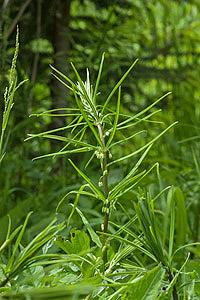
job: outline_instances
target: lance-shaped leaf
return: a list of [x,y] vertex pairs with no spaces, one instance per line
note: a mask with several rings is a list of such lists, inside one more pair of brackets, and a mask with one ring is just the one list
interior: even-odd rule
[[104,111],[106,108],[110,100],[115,92],[122,83],[127,76],[135,65],[137,63],[138,59],[137,58],[127,71],[122,77],[119,81],[115,86],[111,92],[106,100],[106,101],[102,109],[101,113],[103,116]]
[[138,168],[141,164],[144,159],[148,153],[150,149],[152,146],[151,144],[145,151],[134,167],[132,168],[130,172],[126,175],[124,179],[117,184],[110,192],[111,193],[115,191],[115,190],[119,188],[136,172]]
[[69,161],[76,170],[89,185],[94,193],[97,195],[100,200],[105,201],[105,198],[103,194],[90,179],[75,165],[71,160],[70,158]]
[[140,112],[127,120],[124,121],[117,126],[122,126],[126,124],[126,123],[131,121],[139,117],[143,114],[149,110],[159,102],[166,97],[172,93],[170,92],[168,92],[150,105]]
[[[25,139],[25,141],[38,137],[43,137],[43,135],[44,135],[60,131],[67,129],[72,128],[75,126],[77,126],[77,124],[72,124],[74,125],[69,125],[62,127],[47,131],[37,134],[28,134],[29,137]],[[79,123],[78,126],[85,125],[85,123]]]
[[152,140],[142,147],[134,152],[130,153],[130,154],[120,158],[114,161],[109,163],[108,166],[109,166],[115,163],[122,161],[135,155],[142,151],[148,147],[156,141],[166,132],[171,128],[178,123],[177,121],[175,122],[169,126],[164,130],[157,136]]
[[121,184],[116,188],[114,189],[113,190],[109,195],[109,201],[112,201],[119,193],[124,191],[124,189],[134,181],[141,177],[145,172],[146,171],[144,171],[140,173],[131,178],[128,178]]
[[30,216],[33,212],[30,212],[27,216],[19,234],[15,243],[15,245],[11,256],[6,267],[6,273],[9,272],[12,267],[14,261],[15,255],[16,252],[18,248],[20,243],[26,227],[28,220]]
[[96,103],[96,98],[98,90],[98,88],[101,76],[103,65],[105,53],[103,53],[102,56],[100,65],[98,75],[96,82],[94,93],[93,98],[93,102],[95,106]]
[[95,232],[85,216],[84,215],[80,209],[79,210],[77,206],[76,209],[76,210],[80,216],[90,235],[91,237],[91,238],[96,245],[101,248],[102,246],[102,244],[98,236]]
[[107,150],[112,141],[114,137],[117,127],[119,116],[120,106],[121,90],[121,85],[119,88],[118,98],[117,107],[115,119],[112,131],[111,132],[110,138],[109,139],[106,145],[106,148]]
[[74,150],[61,151],[53,153],[43,155],[33,158],[33,160],[42,159],[42,158],[53,157],[51,156],[55,157],[55,156],[68,154],[79,153],[91,151],[94,149],[87,147],[81,147],[83,148],[72,149]]
[[[95,198],[95,199],[97,198],[96,194],[94,194],[83,190],[82,191],[83,187],[90,186],[86,184],[86,185],[81,186],[81,188],[77,191],[71,191],[66,194],[59,202],[56,209],[56,211],[57,213],[60,206],[63,202],[69,195],[73,195],[73,194],[77,195],[74,205],[75,206],[74,209],[75,209],[79,199],[79,196],[82,195]],[[68,224],[71,218],[73,213],[69,215]]]
[[[161,112],[161,109],[158,110],[153,112],[149,114],[143,118],[139,119],[140,118],[136,118],[137,121],[133,123],[127,125],[121,126],[124,122],[119,123],[117,127],[117,130],[121,130],[129,128],[137,125],[141,123],[141,122],[150,121],[149,119],[148,121],[149,118],[158,113]],[[127,123],[133,121],[132,117],[130,117],[127,121],[126,119]],[[161,123],[163,122],[158,122]]]
[[81,142],[81,141],[65,137],[61,136],[53,135],[44,135],[41,137],[46,138],[53,139],[61,141],[70,143],[71,144],[87,147],[92,149],[96,150],[99,148],[97,147],[92,145],[85,142]]

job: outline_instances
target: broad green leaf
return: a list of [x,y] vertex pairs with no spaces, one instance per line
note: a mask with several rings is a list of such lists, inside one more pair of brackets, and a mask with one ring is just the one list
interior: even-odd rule
[[81,230],[72,229],[70,233],[71,235],[71,241],[65,240],[60,236],[57,237],[55,241],[56,244],[63,250],[68,254],[80,254],[85,252],[89,250],[90,248],[90,240],[88,236],[85,232],[79,231]]
[[160,289],[162,285],[162,280],[164,279],[165,271],[164,269],[159,266],[149,271],[144,274],[144,276],[134,283],[131,287],[131,294],[132,298],[130,299],[145,300],[156,300]]
[[52,54],[54,51],[52,44],[48,39],[40,38],[36,38],[38,39],[31,40],[30,45],[30,47],[29,45],[31,51],[35,53],[39,52],[40,53],[47,53]]

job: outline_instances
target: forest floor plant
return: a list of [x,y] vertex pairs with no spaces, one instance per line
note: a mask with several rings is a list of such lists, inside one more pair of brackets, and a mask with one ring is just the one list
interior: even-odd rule
[[[166,94],[135,115],[128,115],[121,112],[121,86],[126,77],[135,65],[137,60],[133,63],[116,85],[105,100],[97,101],[100,97],[98,92],[104,59],[103,53],[94,90],[91,85],[88,69],[85,83],[81,78],[74,65],[72,66],[77,79],[77,84],[52,66],[53,75],[69,89],[74,96],[77,108],[62,108],[64,116],[70,120],[66,126],[36,134],[30,134],[27,140],[35,138],[47,138],[63,142],[62,150],[35,158],[53,157],[84,153],[91,153],[90,157],[85,164],[83,172],[71,158],[70,163],[84,181],[79,189],[68,192],[58,203],[57,213],[67,198],[75,197],[71,212],[68,217],[67,226],[73,220],[75,213],[79,215],[89,234],[73,227],[70,232],[71,240],[57,234],[66,227],[64,223],[55,225],[55,219],[26,246],[22,245],[22,240],[30,214],[26,218],[25,222],[10,235],[10,224],[6,240],[0,248],[1,268],[0,299],[86,299],[115,300],[119,299],[156,300],[198,299],[194,288],[197,282],[194,272],[186,272],[189,256],[185,249],[200,244],[199,242],[180,245],[182,241],[182,235],[178,238],[179,244],[175,240],[175,234],[179,228],[175,221],[180,219],[180,214],[185,217],[182,226],[186,224],[186,209],[185,204],[181,197],[180,189],[172,187],[162,188],[153,198],[150,192],[146,193],[140,187],[145,179],[155,170],[160,186],[161,182],[158,162],[146,170],[141,170],[141,166],[153,144],[178,122],[173,123],[149,141],[128,154],[114,158],[111,152],[118,154],[114,149],[135,138],[144,132],[137,129],[142,122],[158,123],[152,119],[161,109],[149,111],[170,93]],[[88,219],[79,207],[80,197],[94,200],[101,203],[102,231],[95,232]],[[128,171],[123,179],[114,184],[110,184],[112,176],[112,166],[126,161],[131,161]],[[2,131],[2,140],[11,108],[16,84],[16,80],[6,94],[5,109]],[[93,178],[86,174],[86,169],[96,158],[98,162],[99,180],[95,183]],[[126,198],[131,191],[132,217],[120,201]],[[126,217],[126,222],[118,224],[113,217],[118,213],[118,207]],[[42,117],[57,116],[57,108],[37,115]],[[117,91],[115,112],[111,109],[110,101]],[[59,252],[52,254],[52,245],[59,247]],[[66,130],[72,131],[62,136],[57,134]],[[158,198],[161,202],[159,209],[155,209]],[[10,244],[17,235],[14,245]],[[11,248],[6,252],[8,244]],[[126,136],[130,129],[132,133]],[[16,53],[14,63],[16,63]]]
[[[103,290],[96,294],[100,299],[123,299],[130,294],[130,299],[171,299],[172,296],[174,300],[180,299],[176,284],[178,278],[188,261],[189,255],[178,271],[174,269],[174,257],[180,250],[200,243],[193,243],[181,246],[174,251],[175,217],[174,188],[167,187],[160,191],[158,195],[152,199],[150,194],[144,195],[137,192],[139,201],[137,205],[134,200],[135,215],[128,223],[119,228],[115,235],[108,233],[109,217],[112,210],[116,210],[116,204],[130,191],[137,188],[148,174],[155,168],[159,175],[159,167],[157,163],[148,170],[140,171],[140,166],[154,143],[164,134],[178,122],[175,122],[169,126],[147,143],[127,155],[112,160],[111,150],[119,145],[131,140],[143,131],[137,132],[137,126],[143,122],[158,123],[150,119],[161,110],[149,111],[171,93],[166,94],[138,113],[132,116],[120,113],[121,93],[121,86],[125,78],[136,64],[137,60],[133,63],[116,85],[105,100],[97,103],[99,85],[104,59],[103,53],[94,90],[90,82],[89,70],[87,68],[87,75],[85,83],[81,78],[75,66],[71,64],[77,79],[76,83],[52,66],[53,75],[73,93],[78,108],[63,108],[64,115],[70,119],[69,124],[64,127],[36,134],[31,134],[27,140],[38,137],[52,139],[64,142],[64,146],[57,152],[40,156],[35,159],[61,155],[68,155],[73,153],[92,152],[90,158],[85,165],[85,170],[95,157],[100,161],[101,175],[97,184],[70,159],[70,163],[86,183],[81,186],[79,190],[73,190],[66,194],[58,204],[57,211],[65,199],[73,194],[77,195],[68,219],[68,225],[75,211],[79,214],[88,231],[93,242],[102,249],[102,269],[96,266],[94,269],[102,270],[102,275],[103,282],[101,286],[120,287],[112,295]],[[142,277],[140,272],[132,277],[125,283],[117,283],[109,281],[109,276],[115,276],[111,273],[118,263],[130,254],[138,251],[158,265]],[[80,196],[102,201],[102,211],[104,218],[102,226],[103,232],[99,232],[102,236],[102,243],[77,205]],[[75,230],[71,236],[71,242],[59,237],[56,242],[66,253],[77,254],[87,248],[87,239],[84,233]],[[113,187],[109,185],[110,167],[115,164],[120,164],[124,161],[137,157],[141,153],[140,157],[125,177]],[[163,220],[155,216],[154,202],[169,189],[167,201],[164,205],[166,210]],[[113,257],[108,259],[108,252],[111,247],[110,242],[116,238],[121,244],[120,249]],[[117,89],[119,94],[116,100],[116,111],[112,110],[109,104]],[[56,116],[56,110],[49,110],[36,116]],[[64,136],[56,135],[56,131],[71,130],[71,136],[69,132]],[[130,129],[135,129],[129,137],[121,133]],[[164,277],[168,276],[169,284],[166,289],[163,285]],[[135,232],[127,228],[132,224],[138,222]],[[159,226],[164,226],[164,237],[163,239]],[[132,285],[133,291],[127,292],[127,285]],[[185,214],[185,203],[182,203],[181,209]],[[126,238],[119,236],[123,231],[128,237]],[[86,298],[95,297],[94,293]],[[136,253],[134,260],[138,262]],[[142,292],[144,282],[146,285]],[[169,236],[166,235],[169,229]]]

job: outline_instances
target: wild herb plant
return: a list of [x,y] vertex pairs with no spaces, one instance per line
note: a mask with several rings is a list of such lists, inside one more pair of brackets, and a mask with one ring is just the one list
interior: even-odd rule
[[12,108],[14,104],[14,97],[15,93],[20,86],[25,82],[28,80],[24,80],[18,84],[17,83],[16,63],[18,55],[19,47],[19,30],[17,26],[16,42],[14,56],[12,60],[12,63],[8,79],[8,87],[6,87],[4,94],[4,109],[3,113],[1,129],[0,142],[0,164],[5,154],[5,150],[6,144],[4,140],[5,136],[5,132],[7,127],[10,114]]
[[[176,122],[172,124],[164,130],[157,136],[142,147],[127,155],[114,160],[112,160],[111,149],[120,143],[124,143],[128,140],[133,139],[136,135],[142,133],[137,131],[132,135],[114,142],[114,138],[117,133],[135,126],[144,121],[148,121],[152,116],[159,112],[158,110],[143,116],[147,112],[170,93],[168,93],[160,98],[152,104],[134,116],[124,115],[120,114],[121,90],[121,85],[125,79],[137,62],[137,60],[133,63],[127,71],[115,86],[106,99],[98,104],[97,99],[100,98],[98,91],[104,60],[104,53],[102,57],[96,82],[94,90],[90,82],[89,70],[87,68],[87,75],[85,83],[81,78],[73,63],[71,64],[77,79],[77,83],[72,82],[72,80],[55,68],[51,67],[54,72],[53,75],[69,89],[74,95],[77,106],[77,108],[65,108],[66,112],[65,116],[68,117],[74,116],[73,120],[67,125],[61,128],[37,134],[31,134],[27,140],[36,137],[40,137],[58,140],[66,143],[64,147],[58,152],[38,157],[38,158],[84,152],[92,152],[91,157],[86,164],[85,169],[95,156],[100,161],[101,175],[98,185],[82,171],[78,167],[70,158],[69,161],[74,168],[88,184],[81,186],[80,191],[73,191],[68,194],[60,201],[59,206],[68,195],[72,193],[80,195],[84,195],[102,201],[102,212],[104,216],[103,226],[102,253],[104,265],[106,269],[107,259],[107,251],[108,247],[107,240],[108,224],[110,212],[114,207],[119,198],[135,187],[156,165],[149,170],[138,173],[138,169],[149,150],[155,141],[159,139],[162,135],[176,124]],[[110,166],[132,158],[143,151],[145,151],[132,169],[125,177],[122,181],[117,184],[111,189],[109,187],[109,170]],[[75,135],[71,138],[51,134],[61,130],[71,130]],[[112,111],[109,107],[110,100],[114,95],[118,89],[118,96],[116,102],[116,111]],[[53,116],[56,110],[52,110],[39,114],[43,116],[48,115]],[[87,139],[89,129],[93,135],[93,143],[90,143]],[[73,145],[74,149],[66,150],[71,145]],[[103,191],[101,188],[103,185]],[[89,189],[89,191],[84,190]]]
[[[172,187],[163,188],[154,197],[138,188],[152,171],[156,170],[160,184],[159,168],[157,162],[147,170],[141,170],[142,164],[153,144],[166,132],[177,123],[172,124],[148,142],[125,156],[113,158],[112,154],[113,148],[132,140],[144,131],[137,131],[137,126],[143,122],[157,122],[151,119],[159,110],[149,111],[160,101],[166,97],[169,93],[163,96],[137,114],[132,116],[120,113],[121,96],[122,92],[121,85],[134,66],[137,61],[135,61],[115,86],[106,99],[102,99],[98,91],[104,60],[104,53],[100,65],[96,83],[94,89],[91,84],[88,69],[85,83],[81,78],[74,65],[72,67],[77,78],[77,83],[72,82],[68,77],[53,67],[54,76],[61,82],[73,93],[77,106],[76,108],[62,108],[64,114],[70,121],[66,126],[37,134],[30,134],[29,139],[39,137],[58,140],[65,143],[60,151],[38,157],[39,158],[63,155],[71,155],[75,153],[91,152],[90,158],[85,165],[86,170],[92,161],[97,159],[101,174],[97,183],[82,171],[71,158],[69,162],[85,182],[78,190],[72,190],[61,199],[57,207],[58,212],[62,203],[70,197],[76,196],[66,223],[69,225],[74,213],[78,213],[89,234],[75,228],[70,231],[71,237],[70,241],[56,234],[64,228],[64,223],[54,225],[55,220],[31,242],[23,248],[21,242],[29,216],[27,216],[25,223],[10,235],[10,228],[5,242],[0,249],[3,251],[14,237],[18,234],[15,244],[6,265],[1,265],[4,275],[1,285],[3,287],[9,282],[18,289],[19,284],[23,284],[24,288],[21,292],[11,291],[5,293],[1,299],[65,299],[69,297],[73,299],[135,299],[140,300],[145,299],[152,300],[156,299],[169,300],[185,299],[192,295],[193,299],[197,299],[194,286],[197,282],[189,277],[194,275],[184,271],[189,260],[189,254],[185,256],[184,249],[200,244],[198,242],[182,245],[183,238],[179,237],[179,243],[175,243],[175,228],[182,228],[175,224],[178,216],[176,205],[182,216],[186,216],[186,207],[180,196],[180,189]],[[78,206],[79,200],[81,196],[97,201],[102,201],[102,211],[102,231],[95,232],[90,223]],[[135,162],[123,179],[113,186],[109,184],[113,164],[120,165],[124,161],[131,161],[135,157]],[[135,214],[131,217],[120,202],[129,192],[134,190],[132,202]],[[124,224],[118,224],[110,219],[111,213],[117,211],[116,207],[121,207],[129,220]],[[20,279],[20,272],[25,276],[30,273],[38,289],[26,289],[28,282]],[[47,251],[51,245],[52,241],[66,254],[48,254]],[[57,109],[38,114],[38,116],[57,116]],[[117,91],[115,112],[111,109],[110,101]],[[162,199],[162,211],[155,210],[158,199]],[[56,134],[65,130],[71,130],[72,137],[67,133],[63,136]],[[111,243],[116,239],[120,245],[113,250]],[[36,279],[42,271],[42,280],[36,284]],[[108,225],[115,229],[115,233],[110,233]],[[132,129],[132,134],[127,137],[125,133]],[[102,242],[97,234],[102,235]],[[107,255],[110,249],[112,254]],[[39,250],[43,253],[36,254]],[[181,258],[177,259],[179,253]]]
[[[8,214],[8,224],[7,233],[4,241],[0,247],[0,292],[8,289],[8,285],[12,287],[12,282],[16,282],[22,272],[38,261],[46,259],[46,255],[39,253],[45,245],[53,239],[54,239],[58,232],[65,228],[64,222],[56,224],[56,218],[43,230],[33,238],[33,240],[24,247],[22,246],[22,242],[29,218],[33,212],[30,212],[26,217],[24,223],[12,231],[11,217]],[[5,143],[5,134],[9,119],[11,110],[14,104],[14,97],[17,90],[27,79],[17,84],[17,78],[16,65],[19,48],[19,30],[17,26],[16,43],[14,55],[8,79],[8,86],[5,91],[4,96],[4,109],[2,119],[0,143],[0,164],[5,157],[7,141],[7,137]],[[4,228],[0,228],[0,233],[3,237]],[[52,257],[56,258],[53,254]]]

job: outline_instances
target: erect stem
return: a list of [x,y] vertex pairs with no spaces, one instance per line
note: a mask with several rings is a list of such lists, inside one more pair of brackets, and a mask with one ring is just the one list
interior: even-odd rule
[[107,233],[108,229],[109,212],[110,204],[107,200],[108,199],[109,191],[108,187],[107,160],[107,152],[104,139],[102,127],[100,123],[97,124],[100,138],[102,142],[103,150],[102,148],[103,156],[103,161],[102,165],[103,179],[104,195],[107,202],[104,205],[102,210],[104,214],[103,233],[102,243],[103,249],[103,258],[104,266],[107,262],[107,247],[106,243],[107,237],[105,234]]
[[[173,295],[173,300],[178,300],[178,295],[177,290],[175,285],[174,284],[172,293]],[[173,276],[170,270],[171,269],[168,269],[169,281],[170,283],[173,279]]]

